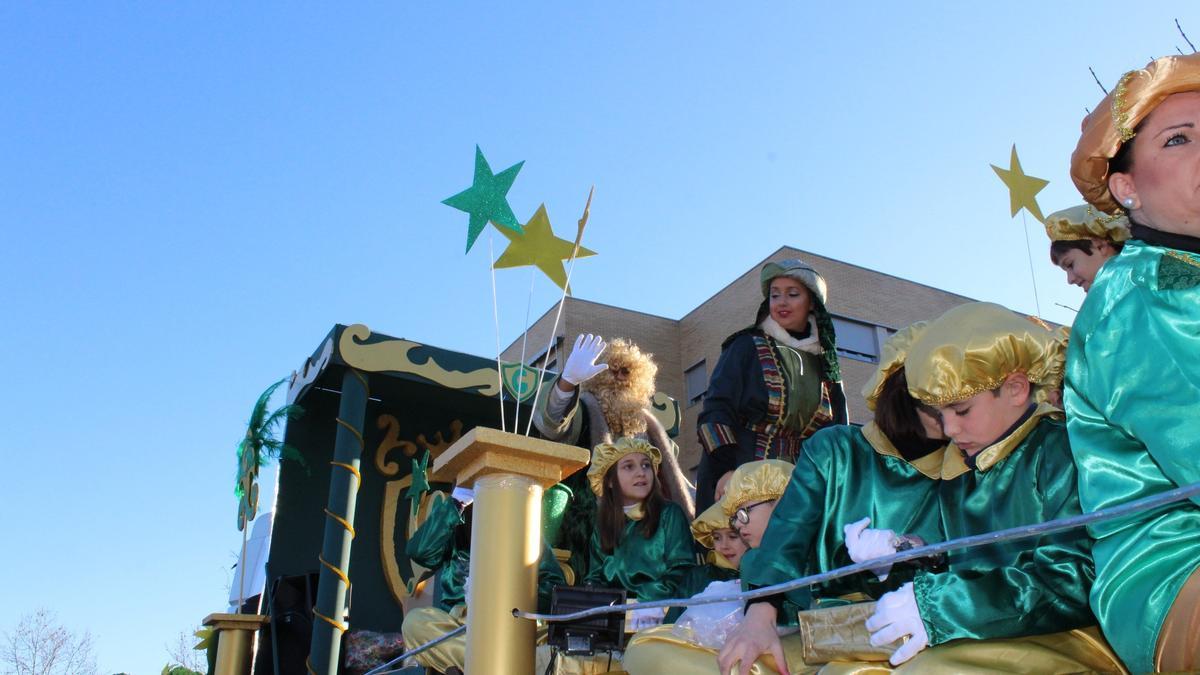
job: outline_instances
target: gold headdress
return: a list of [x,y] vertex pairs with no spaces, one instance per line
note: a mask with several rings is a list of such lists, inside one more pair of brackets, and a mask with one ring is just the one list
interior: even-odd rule
[[[928,405],[943,406],[966,399],[980,392],[997,389],[1011,373],[1023,372],[1033,384],[1045,389],[1061,386],[1065,364],[1065,340],[1061,334],[1051,331],[997,304],[974,302],[955,307],[928,325],[923,333],[911,346],[906,363],[906,375],[910,394]],[[1039,401],[1045,392],[1037,392]]]
[[708,549],[714,549],[713,533],[717,530],[730,528],[729,519],[725,514],[721,503],[719,500],[703,512],[691,523],[691,531],[695,540]]
[[738,508],[747,503],[776,500],[781,497],[790,479],[794,466],[790,463],[780,460],[760,460],[741,465],[735,470],[728,483],[725,494],[720,503],[727,519],[735,514]]
[[1130,239],[1130,225],[1127,217],[1123,215],[1110,215],[1100,212],[1095,207],[1085,204],[1051,213],[1044,221],[1045,229],[1050,241],[1072,241],[1094,239],[1104,239],[1114,242],[1122,242]]
[[647,455],[651,459],[656,475],[662,460],[660,451],[648,442],[640,438],[622,437],[611,443],[604,443],[597,445],[593,451],[590,465],[587,475],[591,489],[598,496],[603,495],[603,482],[606,472],[622,458],[629,454],[640,453]]
[[862,393],[870,410],[875,410],[876,402],[881,394],[884,384],[893,373],[904,365],[909,349],[914,342],[920,337],[928,323],[923,321],[912,324],[889,337],[882,347],[879,363],[872,376],[863,389]]
[[1071,158],[1071,175],[1075,184],[1087,202],[1107,213],[1119,213],[1120,207],[1108,188],[1109,161],[1117,152],[1123,143],[1134,137],[1136,127],[1167,97],[1176,93],[1200,90],[1200,53],[1158,58],[1140,70],[1130,71],[1121,78],[1117,85],[1083,121],[1081,137]]
[[766,263],[760,271],[760,280],[764,298],[769,296],[770,283],[773,279],[781,277],[788,277],[800,282],[810,290],[823,307],[827,301],[827,285],[824,279],[813,267],[798,259],[787,259],[779,261]]

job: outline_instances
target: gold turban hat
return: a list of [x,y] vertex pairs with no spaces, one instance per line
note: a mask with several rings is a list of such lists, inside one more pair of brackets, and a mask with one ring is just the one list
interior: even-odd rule
[[734,472],[727,485],[725,495],[720,502],[727,520],[735,514],[738,508],[747,503],[776,500],[781,497],[790,479],[794,465],[781,460],[759,460],[741,465]]
[[691,531],[695,540],[705,547],[710,549],[714,548],[713,533],[717,530],[730,528],[729,519],[724,513],[722,502],[718,501],[701,513],[691,524]]
[[1046,232],[1051,242],[1096,239],[1104,239],[1113,242],[1122,242],[1130,239],[1130,223],[1125,215],[1108,215],[1086,204],[1054,212],[1049,215],[1044,222]]
[[1106,213],[1117,213],[1121,208],[1108,189],[1109,161],[1118,151],[1123,143],[1134,137],[1136,127],[1167,97],[1176,93],[1200,90],[1200,53],[1162,57],[1151,62],[1145,68],[1128,72],[1119,81],[1115,89],[1102,100],[1083,121],[1081,136],[1071,158],[1071,177],[1086,201]]
[[[910,394],[928,405],[943,406],[967,399],[978,393],[997,389],[1011,373],[1022,372],[1039,388],[1056,388],[1061,385],[1065,364],[1065,343],[1064,336],[994,303],[972,302],[953,308],[931,323],[910,348],[906,362],[906,376]],[[1045,393],[1038,392],[1039,401]]]
[[769,297],[770,285],[771,281],[780,277],[785,277],[793,279],[799,282],[809,289],[822,306],[826,306],[827,296],[827,285],[825,280],[813,267],[798,259],[787,259],[774,262],[767,262],[760,271],[760,280],[764,298]]
[[603,495],[603,481],[607,470],[629,454],[641,453],[647,455],[652,461],[654,471],[656,475],[662,459],[660,451],[645,440],[632,437],[622,437],[611,443],[603,443],[596,446],[593,451],[590,465],[587,475],[591,489],[598,496]]
[[878,365],[873,374],[864,387],[862,393],[870,410],[875,410],[876,402],[881,394],[884,384],[891,375],[904,365],[909,349],[915,340],[920,337],[928,323],[923,321],[912,324],[889,337],[882,347]]

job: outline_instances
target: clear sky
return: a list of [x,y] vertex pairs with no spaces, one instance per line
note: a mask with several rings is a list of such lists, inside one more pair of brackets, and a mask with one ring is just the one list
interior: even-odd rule
[[[1021,3],[616,2],[319,4],[315,3],[0,3],[0,317],[0,447],[4,493],[1,630],[38,606],[55,610],[68,626],[94,633],[102,673],[158,674],[178,633],[221,609],[239,536],[232,493],[236,443],[258,392],[298,367],[335,323],[364,323],[377,331],[482,355],[494,354],[487,232],[465,257],[466,216],[439,203],[468,185],[477,142],[496,170],[527,161],[508,197],[522,222],[544,201],[559,235],[570,237],[590,185],[597,186],[586,243],[601,255],[579,262],[572,283],[579,297],[677,318],[780,246],[790,245],[1033,314],[1035,302],[1021,218],[1009,218],[1007,192],[988,164],[1006,165],[1015,141],[1026,172],[1052,181],[1038,198],[1046,213],[1079,202],[1067,172],[1081,117],[1102,97],[1088,66],[1111,88],[1122,72],[1183,47],[1173,19],[1200,39],[1196,2],[1039,2]],[[1068,324],[1083,297],[1048,260],[1046,236],[1028,219],[1043,316]],[[520,335],[529,297],[528,270],[500,270],[498,276],[503,343]],[[532,313],[543,312],[556,297],[550,282],[538,277]]]

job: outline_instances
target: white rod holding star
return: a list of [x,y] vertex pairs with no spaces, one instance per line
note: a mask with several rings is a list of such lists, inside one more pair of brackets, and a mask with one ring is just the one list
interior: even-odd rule
[[[581,250],[581,241],[590,213],[590,206],[594,193],[594,184],[590,190],[581,219],[578,222],[577,232],[562,289],[562,294],[559,301],[554,323],[549,338],[542,367],[539,371],[539,375],[533,398],[535,406],[542,386],[551,348],[554,344],[562,311],[569,288],[570,279]],[[526,436],[530,435],[533,420],[531,416],[525,431]],[[544,205],[539,211],[544,213]]]

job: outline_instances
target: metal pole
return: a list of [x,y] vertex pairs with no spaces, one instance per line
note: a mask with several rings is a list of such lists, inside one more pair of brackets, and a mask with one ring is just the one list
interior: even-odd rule
[[346,621],[346,599],[349,588],[349,563],[354,532],[353,525],[357,491],[361,483],[360,460],[364,447],[363,430],[369,383],[363,373],[347,367],[342,383],[330,484],[323,543],[319,561],[321,565],[309,658],[306,665],[309,673],[316,675],[337,675],[340,654],[341,636],[349,627]]

